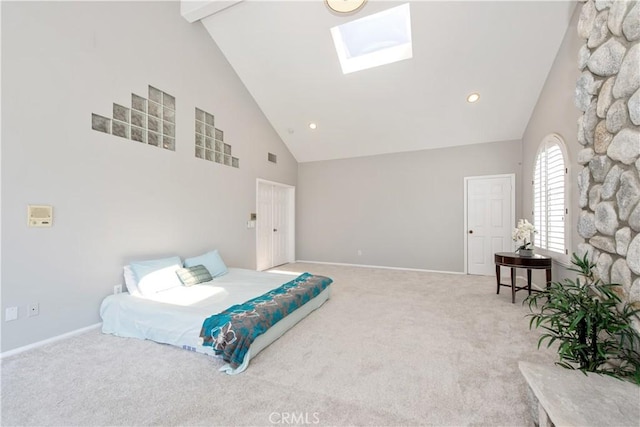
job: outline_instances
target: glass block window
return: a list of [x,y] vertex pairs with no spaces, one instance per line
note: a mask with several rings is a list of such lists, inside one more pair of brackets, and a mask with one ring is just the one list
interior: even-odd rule
[[152,86],[148,86],[148,99],[135,94],[131,94],[131,106],[128,107],[113,103],[112,118],[108,118],[92,113],[92,129],[141,143],[163,148],[168,150],[175,151],[175,143],[176,131],[175,114],[176,102],[175,97]]
[[231,145],[224,142],[224,132],[215,127],[215,119],[214,115],[196,107],[195,112],[195,157],[223,165],[239,168],[239,159],[232,156],[232,149]]

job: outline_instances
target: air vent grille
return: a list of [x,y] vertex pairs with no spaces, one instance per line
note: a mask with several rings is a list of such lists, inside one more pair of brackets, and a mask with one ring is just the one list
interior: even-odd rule
[[277,158],[276,154],[270,153],[268,153],[268,161],[274,163],[274,164],[277,163]]

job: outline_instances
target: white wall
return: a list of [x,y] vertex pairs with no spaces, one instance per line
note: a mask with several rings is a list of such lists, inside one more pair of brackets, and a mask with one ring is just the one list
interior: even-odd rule
[[[297,164],[201,24],[188,24],[181,16],[178,2],[2,2],[2,314],[10,306],[19,306],[19,320],[2,323],[2,352],[99,322],[99,303],[121,280],[121,266],[131,260],[172,255],[192,256],[217,247],[228,265],[255,269],[255,232],[245,228],[250,213],[255,211],[256,177],[296,185]],[[176,96],[177,150],[172,152],[91,130],[91,112],[111,117],[112,102],[130,107],[131,92],[146,97],[149,84]],[[240,162],[240,170],[194,158],[194,108],[198,106],[212,113]],[[26,227],[26,204],[52,204],[54,211],[54,227],[45,230]],[[26,318],[27,304],[39,302],[40,316]],[[268,151],[278,154],[277,166],[266,161]]]
[[[577,7],[575,11],[557,55],[523,136],[523,178],[521,190],[522,197],[523,215],[528,219],[532,220],[533,198],[533,189],[531,185],[535,160],[540,144],[546,135],[557,132],[564,139],[568,153],[570,202],[568,207],[570,218],[568,231],[571,235],[571,242],[570,253],[577,250],[577,246],[582,240],[576,231],[579,213],[577,179],[580,170],[577,164],[577,154],[582,147],[577,141],[577,120],[581,113],[574,105],[574,97],[576,81],[580,73],[577,62],[579,49],[581,44],[577,34],[577,23],[581,8]],[[573,275],[560,265],[554,264],[553,274],[554,280]],[[536,272],[536,280],[541,284],[544,280],[540,279],[542,273]]]
[[[499,142],[367,157],[304,163],[299,163],[297,203],[297,258],[303,260],[347,263],[460,272],[464,271],[464,177],[514,173],[519,187],[521,176],[521,141]],[[517,202],[517,215],[521,211]]]

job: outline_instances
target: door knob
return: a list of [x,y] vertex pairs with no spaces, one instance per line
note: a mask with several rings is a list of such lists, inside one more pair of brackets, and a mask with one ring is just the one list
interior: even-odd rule
[[469,234],[473,234],[473,230],[469,230],[468,232]]

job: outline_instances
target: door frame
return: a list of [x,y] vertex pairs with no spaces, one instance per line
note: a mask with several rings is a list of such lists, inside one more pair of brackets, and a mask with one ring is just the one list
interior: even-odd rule
[[464,238],[464,274],[468,274],[468,213],[468,185],[469,181],[474,180],[501,178],[509,178],[511,182],[511,229],[515,228],[516,205],[515,196],[515,190],[516,176],[514,172],[510,174],[506,174],[488,175],[464,177],[464,226],[463,230]]
[[[259,235],[257,222],[260,221],[259,202],[259,188],[260,184],[266,184],[280,187],[288,190],[288,213],[289,217],[288,232],[287,250],[288,256],[287,262],[290,263],[295,261],[295,224],[296,220],[295,213],[295,186],[259,178],[256,178],[256,234],[255,232],[256,239],[255,243],[256,255],[255,261],[256,271],[258,268],[259,244]],[[272,268],[272,266],[265,269]]]

